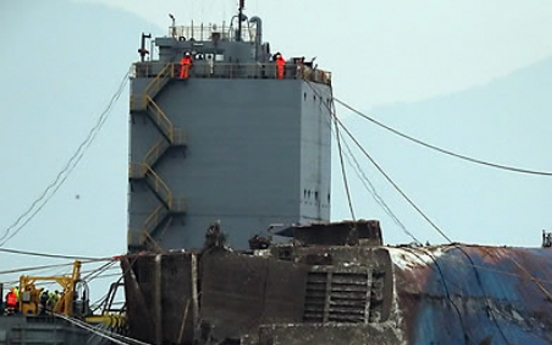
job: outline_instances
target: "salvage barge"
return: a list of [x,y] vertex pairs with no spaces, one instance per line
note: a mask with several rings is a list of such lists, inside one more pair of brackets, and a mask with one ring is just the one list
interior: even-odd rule
[[[262,41],[262,23],[259,17],[246,18],[241,8],[229,26],[180,27],[172,23],[168,36],[154,39],[158,55],[146,60],[148,35],[142,35],[141,60],[134,64],[130,101],[130,143],[128,255],[122,259],[130,336],[152,344],[241,344],[245,345],[364,344],[459,344],[552,344],[551,294],[552,252],[544,249],[501,248],[451,244],[444,246],[384,246],[379,221],[330,222],[330,171],[332,98],[331,75],[301,57],[288,59],[281,72],[269,44]],[[187,55],[193,58],[192,68],[180,60]]]

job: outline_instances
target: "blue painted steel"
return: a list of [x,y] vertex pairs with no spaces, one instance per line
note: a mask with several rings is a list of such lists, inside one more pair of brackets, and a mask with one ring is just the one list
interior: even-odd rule
[[418,278],[417,286],[423,287],[417,291],[399,292],[400,302],[406,309],[411,308],[407,313],[412,318],[407,321],[410,337],[409,343],[422,345],[435,344],[461,345],[470,344],[524,344],[539,345],[552,344],[552,250],[540,249],[481,247],[473,246],[449,246],[440,254],[433,250],[415,249],[410,251],[425,258],[434,257],[433,262],[427,265],[415,265],[412,270],[405,269],[398,274],[404,274],[404,280],[409,287],[409,279]]

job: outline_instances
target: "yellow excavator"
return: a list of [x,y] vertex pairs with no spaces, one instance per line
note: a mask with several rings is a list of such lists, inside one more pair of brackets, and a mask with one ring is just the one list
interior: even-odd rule
[[[24,315],[28,316],[51,315],[60,314],[66,317],[79,319],[94,324],[102,323],[112,328],[124,328],[126,325],[125,313],[109,311],[106,307],[100,315],[94,315],[90,309],[88,298],[88,289],[86,284],[80,277],[81,261],[74,261],[73,268],[71,275],[53,276],[21,276],[19,283],[19,312]],[[47,301],[43,294],[48,293],[41,287],[37,287],[37,283],[43,283],[45,282],[53,282],[58,284],[60,289],[55,292]],[[113,286],[109,293],[115,293]]]

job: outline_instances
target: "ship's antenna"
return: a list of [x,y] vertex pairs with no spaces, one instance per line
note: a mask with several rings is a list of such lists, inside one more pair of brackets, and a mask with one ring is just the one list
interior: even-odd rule
[[242,35],[242,24],[243,12],[245,0],[239,0],[238,19],[238,26],[237,41],[241,41]]

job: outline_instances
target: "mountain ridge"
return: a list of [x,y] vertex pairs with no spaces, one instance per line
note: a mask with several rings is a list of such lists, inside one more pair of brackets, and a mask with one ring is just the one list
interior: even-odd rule
[[[438,224],[442,226],[453,240],[491,244],[540,245],[540,230],[550,225],[547,206],[552,203],[552,186],[546,177],[508,172],[466,162],[429,150],[397,136],[339,109],[339,115],[346,113],[345,122],[356,134],[373,157],[408,195]],[[552,100],[549,96],[552,92],[552,57],[488,83],[464,91],[410,103],[402,103],[373,108],[368,114],[389,126],[428,143],[454,152],[491,162],[537,170],[552,171],[552,137],[549,133],[552,126]],[[363,163],[383,196],[411,231],[435,244],[444,240],[406,204],[371,165]],[[380,218],[391,231],[386,232],[393,243],[408,240],[401,231],[366,193],[356,198],[365,218]],[[334,218],[348,217],[348,213],[344,205],[335,205]],[[354,190],[363,191],[359,181],[352,183]],[[334,168],[334,178],[340,178],[340,172]],[[488,229],[484,232],[475,230],[474,223],[478,229]],[[526,231],[531,231],[531,237],[526,237]],[[333,194],[340,193],[336,187]],[[508,215],[517,215],[513,220]]]

